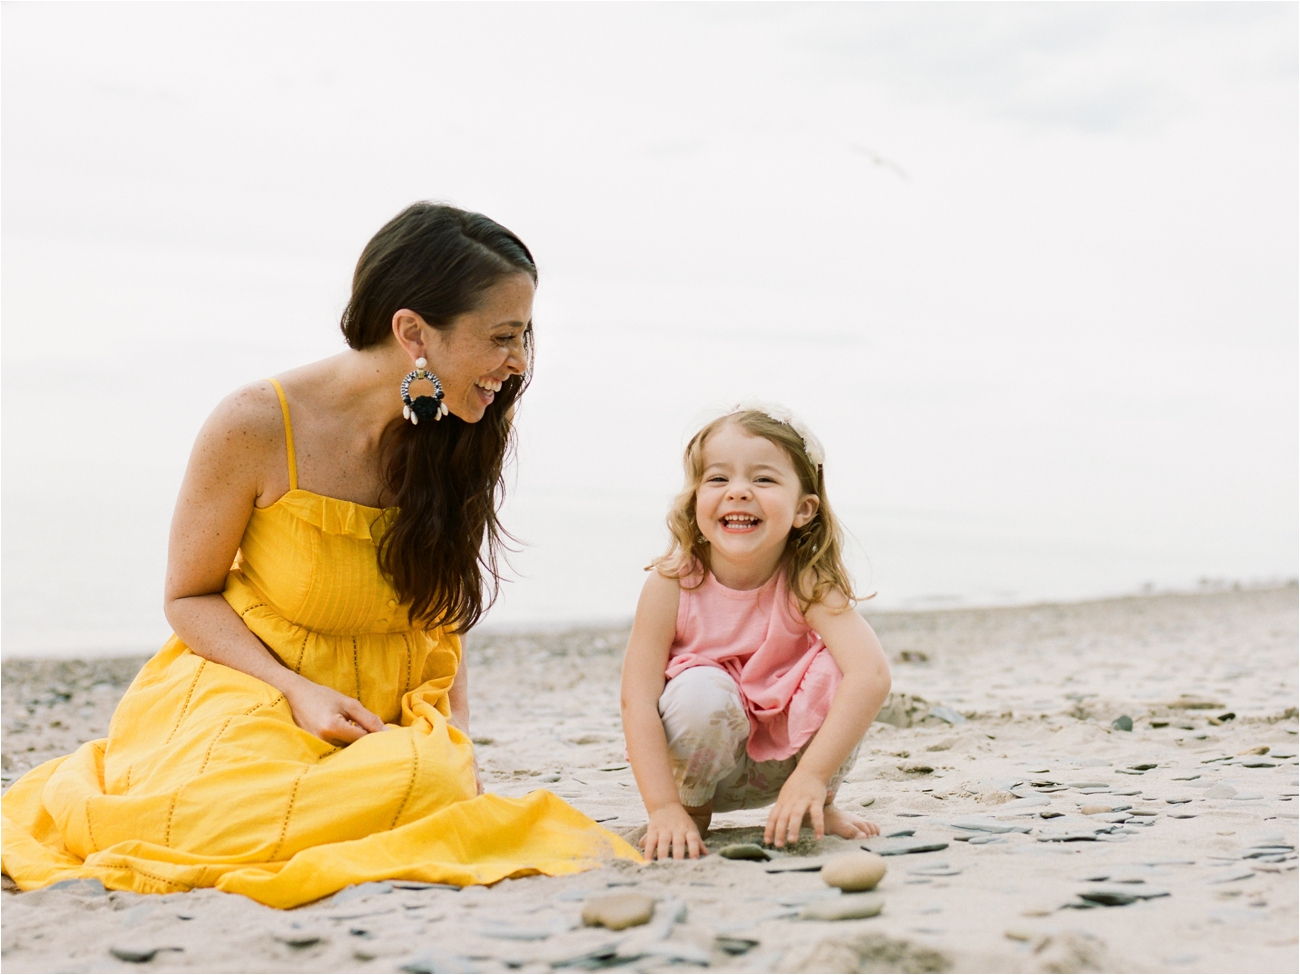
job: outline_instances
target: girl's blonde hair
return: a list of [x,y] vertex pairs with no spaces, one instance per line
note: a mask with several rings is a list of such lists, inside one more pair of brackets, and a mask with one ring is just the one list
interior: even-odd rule
[[709,545],[699,530],[696,518],[696,495],[703,476],[704,445],[709,437],[727,424],[734,423],[752,435],[762,437],[784,450],[791,460],[803,494],[816,495],[819,500],[818,511],[805,526],[791,530],[783,563],[789,585],[802,613],[836,590],[853,606],[857,601],[850,576],[843,561],[844,536],[827,498],[819,443],[807,441],[789,420],[779,419],[761,409],[739,409],[711,421],[692,437],[684,453],[685,486],[672,505],[667,520],[672,539],[668,551],[649,566],[665,576],[683,581],[710,567]]

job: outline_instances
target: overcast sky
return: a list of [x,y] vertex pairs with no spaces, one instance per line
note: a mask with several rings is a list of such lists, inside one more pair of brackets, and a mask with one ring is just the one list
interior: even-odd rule
[[433,197],[485,212],[519,233],[539,258],[538,373],[521,415],[521,453],[506,521],[529,545],[515,560],[519,575],[489,622],[628,618],[647,562],[664,545],[663,513],[680,480],[680,448],[704,409],[751,396],[785,401],[827,441],[829,492],[852,532],[858,581],[884,605],[1083,597],[1216,578],[1292,577],[1297,563],[1297,8],[1295,4],[265,4],[6,4],[2,9],[3,544],[5,653],[142,649],[166,634],[160,601],[167,523],[192,436],[218,399],[234,387],[341,349],[337,323],[358,251],[384,221],[412,200]]

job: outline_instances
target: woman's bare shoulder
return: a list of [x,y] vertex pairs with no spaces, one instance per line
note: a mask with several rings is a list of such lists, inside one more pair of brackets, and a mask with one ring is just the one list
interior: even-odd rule
[[239,388],[221,400],[206,420],[196,440],[193,458],[203,468],[222,470],[230,474],[239,472],[258,475],[258,481],[268,458],[284,451],[285,438],[283,418],[276,390],[268,381],[262,380]]

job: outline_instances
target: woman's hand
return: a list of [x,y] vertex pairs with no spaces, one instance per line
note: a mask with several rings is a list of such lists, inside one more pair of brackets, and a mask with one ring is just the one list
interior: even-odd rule
[[824,838],[824,808],[828,795],[828,783],[802,768],[802,761],[785,783],[769,816],[764,833],[764,843],[780,848],[798,841],[800,828],[806,815],[810,816],[815,836],[818,841]]
[[641,843],[643,854],[650,860],[683,859],[688,856],[695,860],[708,852],[704,844],[697,824],[680,803],[671,803],[651,812],[646,832]]
[[384,723],[356,700],[327,687],[303,678],[284,691],[295,722],[300,728],[332,745],[348,745],[367,734],[386,730]]

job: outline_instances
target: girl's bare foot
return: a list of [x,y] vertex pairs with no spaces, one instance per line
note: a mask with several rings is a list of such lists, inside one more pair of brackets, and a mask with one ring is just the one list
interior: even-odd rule
[[706,805],[699,807],[685,807],[688,814],[694,821],[702,838],[707,834],[713,812],[712,799]]
[[824,826],[826,835],[835,835],[847,839],[864,839],[879,835],[879,827],[869,821],[847,813],[840,809],[832,802],[824,805]]

